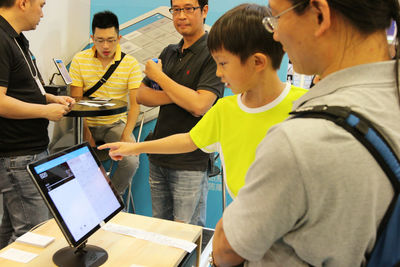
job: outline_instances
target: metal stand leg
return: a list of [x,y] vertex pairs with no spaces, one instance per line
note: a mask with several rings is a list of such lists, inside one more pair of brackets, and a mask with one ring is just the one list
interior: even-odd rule
[[126,211],[129,212],[130,206],[131,203],[132,207],[132,213],[135,213],[135,209],[133,196],[131,188],[132,184],[132,179],[129,184],[128,195],[127,193],[126,201],[127,205],[126,207]]
[[83,118],[81,117],[74,117],[74,140],[75,144],[79,144],[83,142]]
[[[134,201],[132,191],[132,178],[129,183],[127,198],[126,200],[127,206],[126,208],[129,213],[130,204],[132,204],[133,213],[135,213]],[[139,144],[141,136],[142,131],[146,112],[143,112],[143,116],[142,117],[140,126],[137,141]]]

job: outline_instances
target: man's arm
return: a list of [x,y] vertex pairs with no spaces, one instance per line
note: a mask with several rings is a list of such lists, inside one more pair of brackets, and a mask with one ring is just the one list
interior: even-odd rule
[[70,88],[70,93],[71,97],[79,99],[83,97],[83,87],[75,86],[71,85]]
[[136,100],[138,104],[141,104],[150,107],[154,107],[163,105],[172,104],[173,102],[164,91],[156,90],[153,89],[147,86],[142,82],[140,86],[136,95]]
[[0,116],[11,119],[28,119],[43,118],[54,121],[60,120],[64,115],[70,111],[70,108],[68,104],[63,104],[59,102],[45,105],[39,104],[35,104],[21,101],[15,98],[6,95],[7,89],[8,88],[0,86]]
[[142,153],[161,154],[177,154],[191,152],[197,149],[197,147],[192,140],[189,133],[182,133],[173,135],[163,138],[155,140],[142,142],[138,143],[130,143],[118,142],[105,144],[98,147],[98,149],[110,149],[109,156],[114,160],[121,160],[125,156],[133,155],[137,155]]
[[214,93],[206,90],[192,90],[192,89],[179,84],[166,75],[162,70],[162,64],[161,59],[158,64],[151,60],[149,60],[146,64],[144,72],[149,78],[157,82],[164,92],[170,98],[172,102],[183,108],[195,116],[201,116],[205,114],[211,107],[215,101],[217,97]]
[[195,116],[202,116],[211,108],[217,97],[214,93],[206,90],[193,90],[187,87],[180,85],[163,73],[159,79],[159,84],[174,103],[183,108]]
[[229,243],[225,235],[223,227],[223,221],[224,220],[220,219],[216,226],[214,235],[213,240],[213,251],[212,253],[215,266],[234,266],[238,265],[245,260],[237,254],[232,248]]
[[47,93],[46,94],[46,102],[49,103],[56,103],[64,105],[67,105],[71,109],[74,104],[75,104],[75,100],[72,98],[68,96],[59,96]]
[[136,91],[137,90],[133,89],[129,91],[129,100],[130,104],[128,113],[127,118],[127,122],[120,139],[121,142],[133,142],[131,135],[136,124],[137,119],[139,114],[139,106],[136,101]]

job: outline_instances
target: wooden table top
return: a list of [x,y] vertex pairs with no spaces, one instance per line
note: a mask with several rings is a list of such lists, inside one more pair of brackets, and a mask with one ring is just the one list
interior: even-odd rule
[[[106,250],[108,254],[108,259],[103,266],[130,266],[134,265],[145,266],[177,266],[186,254],[184,250],[155,243],[99,229],[99,230],[88,239],[88,244],[100,247]],[[199,265],[199,260],[201,253],[201,240],[202,228],[198,226],[153,218],[144,216],[120,212],[110,222],[146,231],[161,234],[170,237],[177,238],[192,242],[197,244],[197,265]],[[0,266],[5,266],[9,267],[18,266],[55,266],[52,260],[53,254],[61,248],[68,246],[68,244],[54,219],[52,219],[47,222],[33,231],[39,234],[55,237],[55,240],[45,248],[41,248],[15,242],[0,251],[1,253],[9,248],[19,249],[28,252],[39,254],[37,257],[27,264],[20,263],[0,258]]]

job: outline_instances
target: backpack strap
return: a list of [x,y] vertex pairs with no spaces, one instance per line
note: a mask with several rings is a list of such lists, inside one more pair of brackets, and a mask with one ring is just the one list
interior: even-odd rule
[[370,121],[360,114],[353,111],[348,107],[322,105],[309,108],[299,109],[289,113],[296,118],[298,117],[303,118],[321,118],[329,120],[342,127],[349,132],[366,147],[378,162],[391,181],[397,192],[400,192],[400,162],[393,150],[389,145],[387,140],[385,138],[374,126]]
[[400,162],[393,150],[383,135],[374,127],[373,123],[360,114],[353,111],[348,107],[321,105],[312,107],[300,108],[290,113],[293,117],[290,118],[317,118],[329,120],[342,127],[352,134],[353,136],[365,146],[379,164],[389,179],[395,191],[394,196],[379,226],[375,246],[371,254],[366,256],[368,261],[371,255],[375,252],[376,248],[383,250],[384,245],[380,244],[388,233],[385,231],[393,213],[399,198],[400,190]]
[[88,97],[94,93],[96,91],[105,83],[106,83],[109,78],[113,73],[116,69],[125,56],[126,54],[122,52],[121,53],[121,58],[119,61],[115,61],[114,64],[111,65],[107,71],[99,81],[92,87],[83,94],[83,96]]

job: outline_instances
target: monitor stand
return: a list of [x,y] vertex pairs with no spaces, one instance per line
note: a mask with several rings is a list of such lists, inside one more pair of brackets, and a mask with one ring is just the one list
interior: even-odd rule
[[83,244],[76,248],[70,247],[65,247],[57,251],[53,256],[53,261],[57,266],[64,267],[93,267],[102,265],[108,259],[108,255],[106,251],[102,248],[96,246],[90,245],[86,245],[87,240]]

